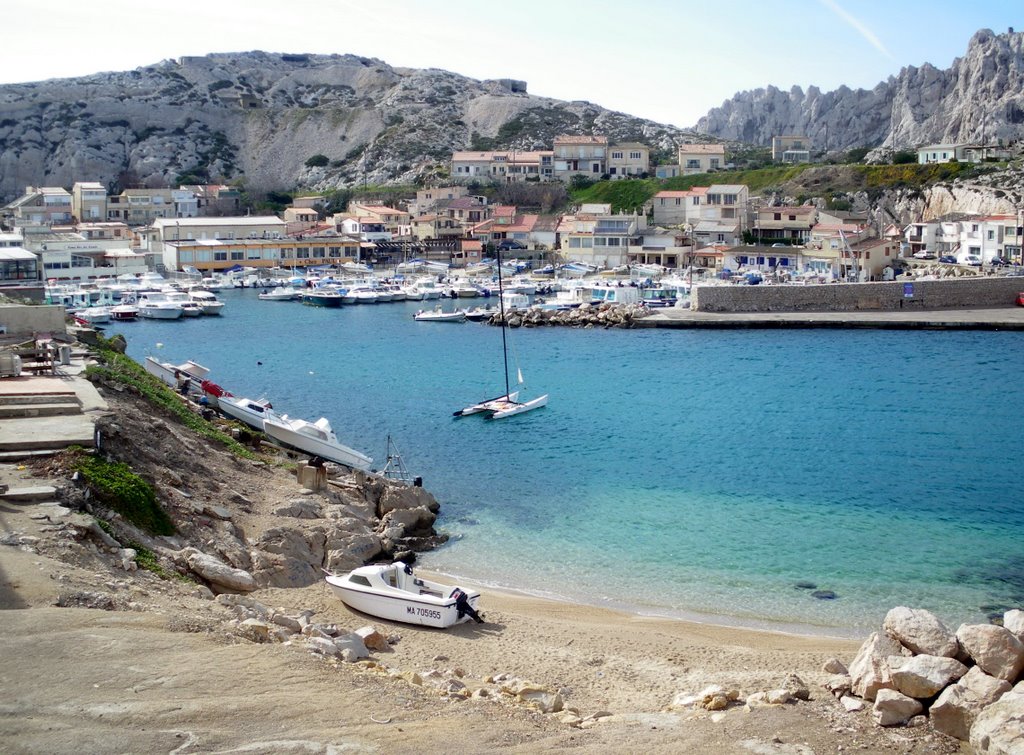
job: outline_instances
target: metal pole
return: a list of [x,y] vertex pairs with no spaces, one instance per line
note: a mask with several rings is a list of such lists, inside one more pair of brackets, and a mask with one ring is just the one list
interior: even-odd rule
[[508,374],[507,353],[505,312],[504,308],[502,276],[501,270],[500,249],[496,247],[495,251],[496,255],[499,290],[499,308],[501,319],[501,327],[503,351],[505,385],[506,389],[506,398],[510,393]]

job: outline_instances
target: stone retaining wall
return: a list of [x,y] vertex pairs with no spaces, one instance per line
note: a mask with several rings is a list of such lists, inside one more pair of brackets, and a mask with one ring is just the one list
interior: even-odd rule
[[13,304],[0,304],[0,330],[5,330],[8,335],[31,336],[36,333],[66,333],[65,316],[65,307],[57,305],[40,305],[36,306]]
[[1024,277],[974,277],[966,279],[806,285],[748,285],[694,286],[690,306],[695,310],[710,312],[803,312],[882,311],[990,308],[1014,305],[1018,292],[1024,292]]

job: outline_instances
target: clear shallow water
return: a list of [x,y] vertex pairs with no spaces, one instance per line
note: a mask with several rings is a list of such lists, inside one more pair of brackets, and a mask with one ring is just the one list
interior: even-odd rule
[[[1020,334],[981,332],[515,330],[508,333],[527,380],[526,394],[550,393],[548,408],[506,420],[452,419],[453,410],[502,392],[500,330],[479,324],[417,323],[410,318],[420,302],[317,309],[295,303],[259,302],[253,289],[223,292],[227,305],[221,318],[123,323],[107,329],[127,336],[131,357],[151,355],[177,363],[191,358],[211,368],[214,380],[238,395],[266,396],[292,416],[328,416],[342,440],[383,462],[386,434],[391,433],[409,467],[443,503],[439,526],[454,536],[451,545],[421,558],[425,566],[487,583],[658,615],[711,617],[736,623],[845,632],[874,628],[893,604],[930,608],[951,623],[982,620],[986,611],[1024,604],[1024,496],[1019,482],[1024,405],[1015,389],[1024,373],[1024,351]],[[793,585],[804,580],[837,594],[836,600],[819,600]]]

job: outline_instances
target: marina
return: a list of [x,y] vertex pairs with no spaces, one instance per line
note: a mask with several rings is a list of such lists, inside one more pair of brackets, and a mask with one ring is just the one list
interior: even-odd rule
[[[982,619],[994,606],[1018,604],[1024,591],[1024,567],[1018,555],[1024,519],[1014,462],[1024,410],[1008,397],[1024,364],[1016,333],[786,329],[533,329],[516,331],[515,348],[531,380],[559,399],[547,409],[493,423],[453,419],[452,396],[472,397],[494,381],[494,363],[479,356],[495,350],[496,330],[484,324],[429,329],[412,320],[421,301],[397,302],[385,307],[317,308],[259,302],[257,289],[223,291],[223,316],[180,322],[152,320],[107,324],[107,332],[126,335],[129,355],[180,364],[192,358],[240,395],[273,397],[275,408],[292,416],[329,416],[338,434],[382,460],[389,433],[400,444],[406,464],[442,502],[440,525],[452,538],[449,546],[421,556],[425,567],[504,587],[513,572],[519,590],[644,613],[835,634],[873,627],[892,605],[912,603],[933,610],[951,624]],[[662,575],[657,586],[635,576],[653,572]],[[813,598],[814,591],[832,591],[835,600]],[[940,319],[967,315],[944,311]]]

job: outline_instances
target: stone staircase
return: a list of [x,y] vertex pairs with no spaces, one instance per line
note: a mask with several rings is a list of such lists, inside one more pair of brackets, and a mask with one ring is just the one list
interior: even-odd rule
[[75,393],[71,391],[51,393],[39,393],[15,395],[0,395],[0,419],[23,418],[81,414],[82,409],[81,402]]
[[94,448],[94,417],[83,413],[82,400],[77,392],[52,377],[53,384],[39,384],[48,378],[27,378],[29,379],[22,378],[0,381],[0,462],[24,461],[33,458],[52,455],[72,445],[80,445],[86,448]]

